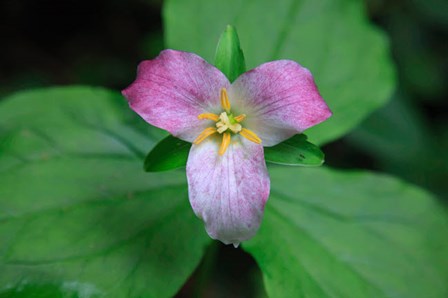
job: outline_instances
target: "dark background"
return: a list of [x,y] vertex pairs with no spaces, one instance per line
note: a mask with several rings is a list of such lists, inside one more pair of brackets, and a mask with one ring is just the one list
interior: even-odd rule
[[[355,169],[367,169],[389,173],[428,189],[446,202],[448,187],[447,161],[448,137],[447,123],[448,117],[448,0],[412,0],[406,1],[368,0],[366,4],[366,12],[371,20],[389,34],[393,58],[397,65],[398,83],[396,92],[389,104],[373,114],[358,128],[347,136],[324,147],[327,165],[340,168]],[[0,48],[0,96],[3,97],[17,90],[54,85],[79,84],[102,86],[118,90],[123,89],[133,80],[138,62],[156,56],[163,47],[163,32],[161,14],[162,1],[156,0],[75,0],[38,0],[34,1],[16,0],[2,0],[0,4],[1,18],[0,34],[2,42]],[[259,272],[252,258],[241,250],[215,243],[209,249],[201,265],[180,292],[179,297],[198,295],[221,297],[231,296],[236,297],[253,296],[263,293]]]

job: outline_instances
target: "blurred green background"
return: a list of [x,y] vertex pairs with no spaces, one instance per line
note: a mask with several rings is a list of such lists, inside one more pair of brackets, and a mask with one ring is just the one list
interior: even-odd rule
[[[393,57],[398,71],[398,85],[391,101],[384,107],[370,115],[361,125],[345,137],[325,146],[326,163],[334,168],[353,169],[368,169],[392,174],[431,191],[445,202],[448,198],[448,160],[447,156],[448,146],[448,2],[443,0],[411,0],[405,1],[367,0],[364,5],[371,21],[385,31],[389,37]],[[102,86],[117,90],[123,89],[134,79],[137,62],[154,57],[164,48],[164,42],[161,12],[163,1],[73,0],[60,1],[52,0],[27,1],[21,0],[5,0],[0,3],[2,15],[0,34],[2,41],[0,60],[0,98],[17,91],[37,87],[74,84]],[[259,270],[251,256],[244,252],[215,243],[208,251],[200,266],[179,293],[178,297],[188,297],[200,293],[207,296],[258,296],[263,294]]]

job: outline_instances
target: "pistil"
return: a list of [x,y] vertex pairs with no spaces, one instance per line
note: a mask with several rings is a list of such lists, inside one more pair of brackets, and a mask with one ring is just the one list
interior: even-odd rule
[[221,133],[226,132],[224,131],[230,130],[235,134],[242,130],[242,126],[234,121],[232,115],[229,116],[226,112],[222,112],[219,117],[220,121],[216,123],[216,127],[218,128],[218,132]]
[[258,144],[261,144],[262,140],[252,131],[242,127],[241,123],[246,117],[245,113],[234,117],[231,111],[231,107],[226,88],[222,88],[220,92],[220,98],[221,106],[224,111],[218,115],[211,113],[203,113],[198,115],[198,119],[214,120],[216,127],[208,127],[199,135],[193,143],[197,145],[211,135],[217,132],[223,136],[221,144],[218,153],[223,156],[230,144],[232,134],[239,134],[249,140]]

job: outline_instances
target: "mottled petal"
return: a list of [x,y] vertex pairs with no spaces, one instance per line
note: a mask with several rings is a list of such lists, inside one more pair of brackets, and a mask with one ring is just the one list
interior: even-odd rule
[[200,133],[203,129],[211,124],[211,120],[200,120],[196,117],[200,114],[210,112],[216,113],[220,111],[220,89],[229,87],[229,81],[219,70],[195,54],[171,50],[164,50],[156,59],[141,62],[138,68],[137,78],[128,88],[123,91],[123,95],[127,98],[132,109],[150,124],[168,131],[173,135],[191,143]]
[[256,133],[263,141],[263,146],[272,146],[325,120],[331,116],[331,112],[319,93],[311,73],[305,68],[293,61],[285,60],[280,60],[263,64],[258,67],[243,74],[234,82],[229,90],[229,96],[232,102],[232,106],[237,109],[236,113],[245,113],[247,117],[242,124]]
[[196,215],[204,221],[207,232],[211,238],[219,240],[226,244],[232,244],[236,246],[241,242],[247,240],[255,235],[261,223],[264,207],[268,197],[270,188],[270,182],[264,158],[263,149],[261,145],[250,142],[235,134],[231,144],[223,156],[218,155],[220,141],[219,137],[211,138],[198,145],[192,145],[187,164],[187,173],[190,203]]

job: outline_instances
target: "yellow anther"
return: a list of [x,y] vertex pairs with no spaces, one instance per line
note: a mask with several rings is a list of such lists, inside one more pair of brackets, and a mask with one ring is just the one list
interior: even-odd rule
[[229,113],[231,108],[230,102],[228,96],[226,88],[222,88],[221,91],[220,95],[221,105],[224,110]]
[[241,135],[250,141],[255,142],[253,143],[261,144],[262,140],[252,131],[248,129],[244,128],[240,131],[240,133]]
[[244,114],[240,114],[242,115],[239,115],[233,118],[236,120],[234,121],[241,122],[246,118],[246,115]]
[[200,143],[204,140],[209,136],[217,132],[217,130],[213,127],[209,127],[203,130],[199,136],[195,139],[193,143],[197,145],[198,144]]
[[230,144],[231,137],[230,133],[227,132],[223,134],[223,136],[222,141],[219,150],[219,155],[221,155],[222,156],[226,151]]
[[215,114],[211,113],[205,113],[198,115],[198,119],[203,120],[201,119],[206,119],[211,120],[217,122],[219,120],[219,116]]

